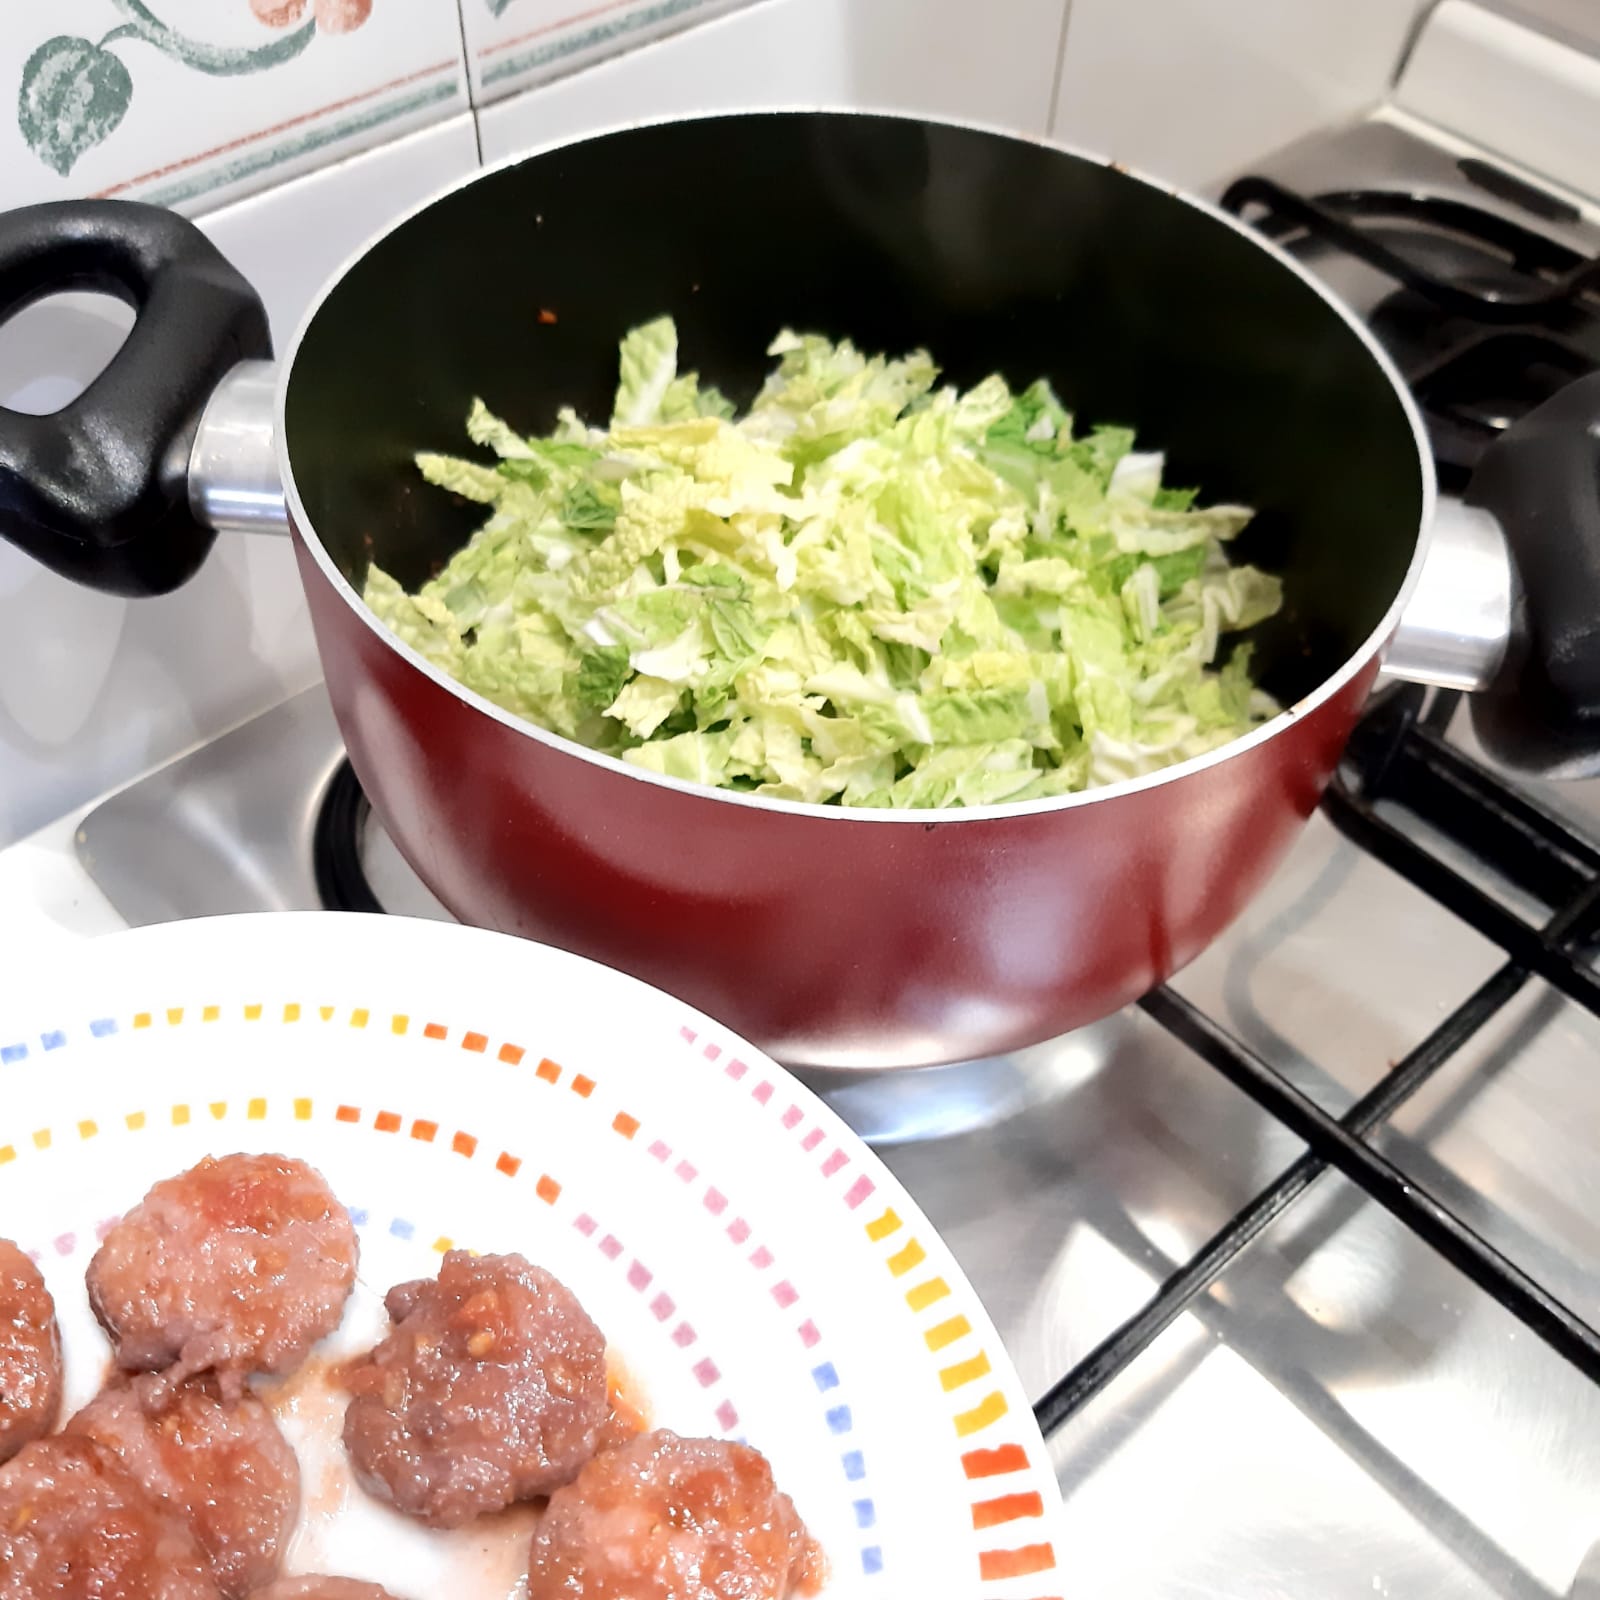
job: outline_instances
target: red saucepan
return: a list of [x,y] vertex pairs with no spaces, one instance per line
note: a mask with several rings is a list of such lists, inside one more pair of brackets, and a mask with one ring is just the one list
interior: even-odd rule
[[[1315,806],[1381,666],[1482,689],[1477,727],[1497,754],[1539,771],[1585,771],[1600,746],[1600,441],[1600,384],[1575,383],[1499,443],[1423,558],[1434,506],[1430,457],[1405,390],[1372,339],[1286,256],[1219,212],[1100,162],[1017,137],[873,114],[779,113],[684,120],[597,136],[490,171],[440,197],[373,242],[327,289],[274,373],[259,300],[193,227],[168,213],[108,201],[39,206],[0,218],[0,315],[66,286],[107,288],[139,308],[127,345],[79,400],[47,418],[0,413],[0,532],[59,572],[127,595],[171,589],[198,567],[216,529],[290,520],[330,693],[356,772],[385,826],[420,876],[461,919],[549,941],[635,973],[720,1016],[790,1064],[896,1067],[986,1055],[1070,1029],[1125,1005],[1201,951],[1260,887]],[[606,416],[622,332],[663,311],[675,316],[691,363],[740,401],[754,393],[775,327],[811,327],[879,351],[927,346],[954,381],[1047,374],[1078,416],[1127,423],[1168,453],[1174,480],[1261,508],[1239,554],[1285,576],[1288,604],[1257,641],[1265,683],[1289,709],[1248,738],[1155,776],[1063,799],[953,812],[852,812],[708,790],[649,775],[530,727],[443,677],[378,624],[358,598],[369,559],[413,585],[468,537],[477,512],[419,483],[412,452],[456,447],[471,397],[482,393],[527,432],[548,429],[560,404]]]

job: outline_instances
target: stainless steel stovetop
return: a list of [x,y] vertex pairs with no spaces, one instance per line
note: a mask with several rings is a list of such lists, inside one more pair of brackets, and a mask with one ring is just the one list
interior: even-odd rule
[[[1231,1600],[1567,1596],[1600,1526],[1600,1384],[1600,1343],[1587,1350],[1582,1324],[1600,1324],[1600,1002],[1588,954],[1516,932],[1550,916],[1560,895],[1600,903],[1600,785],[1541,789],[1536,798],[1577,829],[1533,849],[1537,827],[1494,787],[1461,828],[1431,804],[1461,778],[1449,750],[1471,745],[1456,716],[1446,744],[1425,725],[1406,735],[1408,756],[1367,778],[1368,800],[1316,816],[1282,870],[1238,924],[1152,1003],[1018,1056],[885,1079],[816,1084],[870,1138],[940,1228],[981,1294],[1046,1420],[1067,1506],[1060,1536],[1074,1592],[1097,1598],[1227,1596]],[[86,819],[78,843],[85,865],[128,921],[320,905],[312,839],[343,752],[321,688],[310,690],[108,801]],[[1217,1069],[1257,1058],[1323,1112],[1340,1119],[1394,1070],[1436,1069],[1369,1142],[1398,1177],[1382,1205],[1347,1177],[1306,1164],[1307,1144]],[[1533,1279],[1581,1325],[1554,1333],[1581,1357],[1569,1361],[1536,1331],[1538,1305],[1519,1318],[1413,1230],[1456,1219],[1511,1265]],[[372,821],[360,840],[367,881],[388,911],[445,917]],[[1407,878],[1409,841],[1434,852],[1432,894]],[[1358,141],[1374,162],[1396,159],[1388,133]],[[1213,1280],[1193,1263],[1207,1249],[1225,1263]],[[1305,179],[1305,149],[1276,175]]]

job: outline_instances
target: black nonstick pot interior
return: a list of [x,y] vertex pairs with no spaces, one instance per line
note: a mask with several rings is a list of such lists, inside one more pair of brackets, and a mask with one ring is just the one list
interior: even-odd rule
[[1111,167],[1017,138],[920,121],[845,113],[762,113],[682,121],[599,136],[492,172],[442,198],[380,240],[327,295],[294,357],[287,398],[287,439],[294,478],[316,534],[358,588],[370,558],[413,585],[466,539],[482,513],[423,485],[408,463],[417,449],[465,450],[464,417],[474,394],[526,432],[548,429],[563,403],[603,423],[616,380],[616,342],[631,325],[665,312],[678,319],[681,361],[745,401],[769,366],[765,345],[782,325],[851,338],[868,351],[927,347],[951,379],[966,385],[997,369],[1017,385],[1045,373],[1081,421],[1135,425],[1142,447],[1168,451],[1168,483],[1200,485],[1207,500],[1243,500],[1261,511],[1238,553],[1286,576],[1288,605],[1260,642],[1266,685],[1285,700],[1306,693],[1354,653],[1392,604],[1418,539],[1426,472],[1399,396],[1364,342],[1318,292],[1252,239],[1201,209]]

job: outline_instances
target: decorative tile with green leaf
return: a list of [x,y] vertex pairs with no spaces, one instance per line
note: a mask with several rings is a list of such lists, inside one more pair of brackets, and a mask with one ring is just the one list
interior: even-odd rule
[[0,128],[0,205],[84,193],[130,193],[191,207],[234,195],[450,113],[465,103],[459,20],[453,0],[63,0],[23,5],[11,2],[0,38],[0,82],[14,85],[15,124]]

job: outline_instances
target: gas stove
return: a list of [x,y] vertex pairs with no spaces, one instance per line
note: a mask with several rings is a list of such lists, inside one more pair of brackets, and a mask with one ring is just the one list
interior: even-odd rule
[[[1389,686],[1377,694],[1329,796],[1284,868],[1238,924],[1168,986],[1100,1025],[1010,1057],[885,1078],[811,1079],[878,1148],[939,1226],[985,1300],[1035,1400],[1067,1497],[1061,1538],[1078,1592],[1108,1597],[1552,1597],[1573,1594],[1600,1516],[1600,785],[1513,786],[1475,751],[1455,694]],[[1501,427],[1600,360],[1600,214],[1591,200],[1397,106],[1279,153],[1230,185],[1221,198],[1309,263],[1372,322],[1423,404],[1447,491]],[[82,820],[75,839],[82,865],[129,924],[242,910],[312,908],[447,917],[368,813],[321,688],[313,688],[105,801]]]

